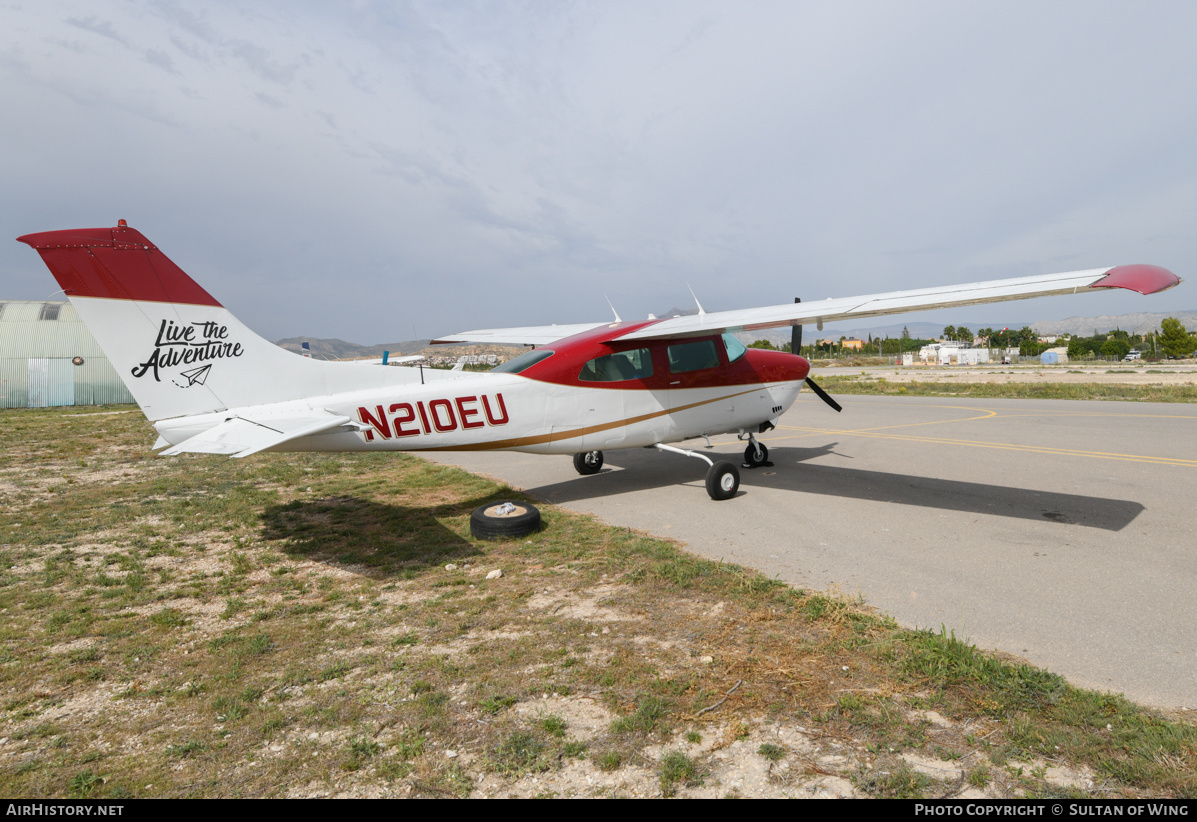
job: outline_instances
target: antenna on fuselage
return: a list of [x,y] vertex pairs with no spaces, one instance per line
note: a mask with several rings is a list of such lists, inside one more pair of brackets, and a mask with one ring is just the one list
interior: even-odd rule
[[691,286],[687,282],[687,287],[691,294],[698,308],[698,313],[700,317],[705,317],[706,312],[705,311],[698,300]]
[[614,316],[617,323],[621,323],[623,321],[616,310],[615,310],[613,305],[608,296],[605,294],[603,295],[612,311]]

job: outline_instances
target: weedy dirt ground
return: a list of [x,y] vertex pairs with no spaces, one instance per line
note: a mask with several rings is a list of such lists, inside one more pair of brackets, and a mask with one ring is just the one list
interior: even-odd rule
[[819,377],[820,384],[831,393],[1026,399],[1069,399],[1197,403],[1197,370],[1191,360],[1181,364],[1081,363],[1049,366],[1027,365],[939,366],[866,366],[856,373],[834,373]]
[[698,560],[675,545],[545,506],[543,530],[519,541],[481,543],[469,537],[468,517],[475,506],[519,495],[486,480],[407,456],[263,454],[243,461],[201,456],[157,458],[148,450],[154,434],[135,409],[4,411],[0,442],[0,794],[12,797],[958,796],[1192,796],[1197,794],[1197,728],[1145,712],[1115,695],[1078,691],[1047,672],[984,655],[953,637],[899,630],[892,622],[834,595],[797,591],[740,568]]

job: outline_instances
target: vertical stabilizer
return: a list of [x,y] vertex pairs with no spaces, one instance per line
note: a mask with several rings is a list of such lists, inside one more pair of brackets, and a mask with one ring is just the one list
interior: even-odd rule
[[251,331],[136,230],[121,221],[116,228],[78,229],[44,232],[17,238],[38,252],[150,421],[329,394],[406,381],[401,369],[360,369],[300,357],[274,345]]

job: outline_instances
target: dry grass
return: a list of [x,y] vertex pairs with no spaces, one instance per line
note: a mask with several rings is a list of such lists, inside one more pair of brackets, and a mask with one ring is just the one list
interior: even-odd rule
[[955,638],[908,632],[840,597],[797,591],[740,568],[698,560],[667,542],[546,507],[544,530],[520,541],[480,543],[468,535],[471,509],[514,493],[489,481],[409,457],[386,455],[261,455],[247,461],[198,456],[162,460],[149,453],[152,434],[138,413],[79,415],[53,410],[6,412],[0,434],[0,792],[10,797],[721,795],[1193,795],[1197,734],[1191,726],[1163,721],[1113,696],[1076,691],[1051,674],[985,657]]

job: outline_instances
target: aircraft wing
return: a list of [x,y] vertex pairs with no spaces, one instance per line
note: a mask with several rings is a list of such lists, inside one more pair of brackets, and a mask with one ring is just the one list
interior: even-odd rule
[[811,324],[917,311],[1085,292],[1091,289],[1124,288],[1144,294],[1156,293],[1180,284],[1180,278],[1166,269],[1157,266],[1137,264],[1079,271],[883,293],[854,297],[689,315],[634,325],[636,329],[620,332],[629,324],[599,323],[477,330],[436,339],[432,343],[477,342],[536,345],[546,345],[559,339],[606,326],[612,329],[610,339],[663,339]]
[[485,343],[542,346],[564,338],[610,324],[606,322],[508,328],[474,330],[432,340],[430,344],[471,343]]
[[1090,289],[1124,288],[1146,294],[1162,291],[1179,284],[1180,278],[1166,269],[1149,265],[1130,265],[1115,267],[920,289],[739,310],[725,311],[669,318],[617,337],[621,339],[654,339],[697,336],[726,331],[735,332],[860,318],[925,310],[1084,292]]
[[347,417],[326,413],[315,413],[311,416],[294,418],[263,418],[259,420],[237,417],[227,420],[162,452],[162,454],[172,456],[185,452],[196,453],[223,454],[238,458],[247,456],[291,440],[325,431],[345,425],[356,426],[356,422]]

